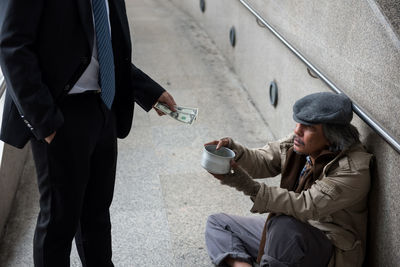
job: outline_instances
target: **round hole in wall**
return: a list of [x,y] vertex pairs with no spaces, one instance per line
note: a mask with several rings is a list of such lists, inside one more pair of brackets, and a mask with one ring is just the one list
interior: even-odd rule
[[236,34],[234,26],[232,26],[230,30],[229,36],[231,45],[233,46],[231,47],[234,47],[236,43]]
[[269,92],[270,102],[274,107],[276,107],[278,99],[278,89],[277,85],[273,80],[270,84],[269,88]]
[[205,0],[200,0],[200,8],[203,13],[205,12],[205,7],[206,5]]
[[256,21],[258,25],[259,26],[263,28],[266,28],[266,26],[262,23],[260,19],[256,18]]
[[319,78],[315,72],[311,70],[309,70],[311,69],[307,67],[307,71],[309,75],[313,78],[318,79]]

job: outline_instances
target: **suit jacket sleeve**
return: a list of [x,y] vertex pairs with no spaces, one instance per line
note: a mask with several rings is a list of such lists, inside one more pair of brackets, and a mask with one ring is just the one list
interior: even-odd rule
[[157,83],[135,66],[131,63],[131,77],[132,85],[134,89],[134,96],[135,102],[139,104],[143,109],[147,111],[151,110],[152,106],[156,103],[158,99],[165,90]]
[[35,44],[39,31],[39,27],[44,1],[42,0],[31,1],[17,0],[3,0],[0,7],[5,9],[0,36],[0,62],[7,85],[7,89],[22,118],[27,126],[32,132],[37,139],[42,139],[48,136],[63,124],[63,118],[62,114],[56,105],[48,87],[42,80],[40,65],[37,54],[35,52]]

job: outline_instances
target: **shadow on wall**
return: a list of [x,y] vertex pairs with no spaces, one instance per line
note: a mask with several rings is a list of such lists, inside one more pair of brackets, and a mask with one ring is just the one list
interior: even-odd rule
[[368,132],[367,136],[363,142],[369,152],[374,154],[370,164],[371,184],[371,188],[369,193],[368,202],[368,209],[369,207],[368,218],[367,241],[366,254],[363,267],[375,266],[378,259],[375,257],[376,245],[381,228],[379,228],[381,219],[379,215],[380,213],[380,209],[384,200],[382,190],[384,186],[379,178],[379,174],[378,169],[379,159],[376,158],[375,155],[379,155],[384,152],[381,145],[376,141],[381,139],[380,136],[370,129],[366,130],[365,133]]

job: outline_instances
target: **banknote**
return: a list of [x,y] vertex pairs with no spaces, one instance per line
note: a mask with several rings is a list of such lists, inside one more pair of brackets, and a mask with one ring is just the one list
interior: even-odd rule
[[176,106],[175,107],[177,111],[174,111],[170,110],[168,106],[162,103],[159,102],[158,101],[154,107],[158,109],[164,113],[181,122],[189,124],[193,124],[193,123],[196,119],[198,114],[198,110],[197,108],[193,108]]
[[176,106],[177,111],[180,112],[188,114],[192,114],[196,116],[197,116],[198,110],[197,108],[192,108],[186,107]]

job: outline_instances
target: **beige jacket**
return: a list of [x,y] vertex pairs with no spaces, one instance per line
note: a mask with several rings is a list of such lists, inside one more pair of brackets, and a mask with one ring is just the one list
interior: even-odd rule
[[[292,216],[317,228],[324,232],[331,241],[335,247],[335,253],[330,262],[329,266],[344,267],[348,266],[354,267],[361,266],[363,262],[365,251],[367,223],[367,197],[370,186],[370,175],[369,166],[372,155],[366,152],[362,144],[357,144],[342,152],[326,165],[319,179],[310,189],[298,193],[277,187],[268,186],[263,183],[257,195],[253,200],[254,204],[250,212],[264,213],[271,212],[284,214]],[[262,148],[254,149],[249,149],[233,141],[229,145],[236,153],[236,161],[254,178],[263,178],[276,176],[282,172],[282,168],[285,164],[287,150],[293,145],[293,135],[284,139],[269,143]]]

